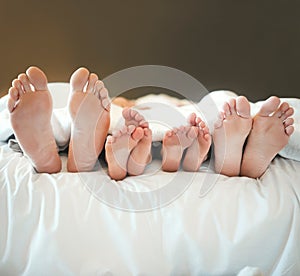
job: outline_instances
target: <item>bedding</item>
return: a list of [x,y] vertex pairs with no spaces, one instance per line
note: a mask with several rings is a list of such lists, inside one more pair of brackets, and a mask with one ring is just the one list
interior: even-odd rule
[[[298,140],[292,140],[288,146],[290,150],[283,150],[260,179],[250,179],[246,177],[228,177],[215,174],[210,160],[206,161],[197,173],[183,172],[167,173],[160,170],[161,160],[155,158],[142,176],[130,177],[117,182],[108,178],[105,164],[99,162],[92,173],[66,173],[66,154],[62,151],[61,156],[63,164],[62,172],[50,175],[36,173],[27,158],[20,153],[11,149],[6,141],[12,135],[5,107],[5,98],[0,100],[0,132],[1,136],[0,149],[0,275],[221,275],[300,275],[300,190],[299,173],[300,169]],[[49,84],[54,100],[55,114],[52,119],[59,147],[64,148],[68,140],[69,125],[64,108],[68,95],[67,84]],[[211,94],[212,98],[203,99],[201,111],[210,126],[214,115],[210,115],[208,105],[213,104],[218,107],[223,98],[236,95],[230,92],[223,91]],[[167,96],[151,96],[140,100],[138,108],[143,108],[156,100],[170,108]],[[156,117],[150,123],[156,131],[155,136],[158,141],[170,122],[159,124]],[[192,110],[200,111],[197,106],[190,104],[176,108],[183,119]],[[120,110],[114,106],[115,111],[111,131],[120,125]],[[289,99],[294,107],[298,99]],[[300,128],[296,125],[296,136]],[[295,117],[299,115],[297,106]],[[253,104],[254,109],[260,104]]]

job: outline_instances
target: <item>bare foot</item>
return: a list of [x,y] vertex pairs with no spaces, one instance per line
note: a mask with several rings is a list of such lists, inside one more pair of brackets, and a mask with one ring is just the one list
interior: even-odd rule
[[189,148],[187,150],[185,157],[183,161],[183,169],[187,171],[191,171],[193,172],[198,171],[203,161],[207,158],[207,154],[211,145],[211,136],[209,132],[209,130],[204,121],[201,120],[201,118],[197,117],[195,113],[192,113],[189,119],[189,122],[191,126],[199,127],[198,128],[198,133],[197,137],[193,142]]
[[103,82],[99,80],[97,75],[89,72],[86,68],[80,68],[74,72],[70,79],[71,91],[69,102],[69,113],[72,121],[71,132],[71,136],[69,148],[68,162],[67,167],[69,172],[87,171],[91,171],[95,165],[97,159],[103,148],[110,123],[110,104],[107,90],[104,86]]
[[129,126],[125,126],[120,130],[113,134],[112,136],[108,136],[105,147],[106,155],[106,160],[108,164],[108,173],[111,178],[115,180],[121,180],[125,178],[127,174],[127,165],[130,154],[132,150],[144,136],[144,130],[140,127],[136,127],[131,125]]
[[253,127],[248,138],[242,161],[241,171],[241,175],[256,178],[260,177],[266,170],[270,163],[277,154],[288,142],[290,136],[294,130],[293,124],[294,120],[289,116],[293,116],[294,109],[284,102],[279,106],[280,102],[279,98],[273,96],[266,100],[259,111],[253,119]]
[[36,171],[42,173],[55,173],[61,171],[61,161],[58,154],[56,144],[51,125],[52,105],[52,100],[47,85],[47,79],[44,73],[37,67],[31,67],[24,73],[19,75],[18,78],[13,81],[12,86],[9,91],[8,108],[10,115],[11,124],[15,135],[25,155],[29,157]]
[[125,120],[125,125],[127,126],[132,125],[143,128],[144,133],[143,137],[133,149],[129,157],[127,165],[128,173],[130,175],[139,175],[143,173],[147,164],[151,161],[152,157],[151,158],[152,135],[152,131],[148,128],[148,123],[141,114],[134,110],[125,108],[123,111],[123,116]]
[[125,123],[127,126],[132,125],[139,126],[143,128],[145,128],[149,127],[149,125],[147,121],[145,119],[140,113],[135,110],[128,108],[124,108],[122,112],[122,114],[125,120]]
[[241,96],[230,100],[229,102],[224,104],[223,110],[220,114],[219,119],[215,124],[213,136],[215,163],[215,172],[229,176],[238,176],[240,173],[241,162],[244,144],[252,126],[252,119],[250,113],[250,105],[248,101],[245,97]]
[[196,138],[198,134],[198,127],[192,126],[181,126],[180,128],[176,128],[166,133],[163,139],[162,154],[162,170],[169,172],[176,172],[179,168],[183,153],[186,148],[190,147]]

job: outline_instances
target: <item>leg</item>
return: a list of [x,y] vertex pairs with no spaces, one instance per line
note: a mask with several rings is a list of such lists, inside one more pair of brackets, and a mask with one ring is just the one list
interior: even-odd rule
[[130,175],[139,175],[143,173],[147,164],[149,163],[152,158],[151,155],[152,137],[152,133],[148,126],[148,122],[145,121],[144,117],[134,110],[125,108],[123,111],[123,116],[125,120],[125,126],[133,125],[137,127],[141,127],[144,132],[143,138],[140,139],[138,143],[133,149],[129,157],[127,165],[128,173]]
[[241,162],[244,143],[252,127],[252,119],[250,115],[250,105],[248,101],[245,97],[241,96],[236,99],[231,99],[229,103],[225,103],[219,119],[215,124],[213,136],[215,163],[215,168],[216,172],[229,176],[238,176],[240,173]]
[[25,155],[29,157],[37,172],[54,173],[61,171],[61,161],[58,154],[56,144],[51,125],[52,105],[52,101],[50,93],[47,86],[47,79],[44,73],[37,67],[30,67],[25,73],[19,75],[18,78],[13,81],[12,86],[9,91],[8,109],[10,113],[11,124],[15,135]]
[[89,72],[86,68],[81,68],[73,73],[70,80],[71,88],[71,92],[69,100],[69,113],[72,121],[71,130],[71,135],[67,168],[69,172],[91,171],[96,163],[97,159],[103,148],[110,122],[110,105],[108,96],[108,92],[103,83],[99,80],[97,75]]
[[181,126],[180,128],[176,128],[166,133],[163,139],[162,154],[162,170],[169,172],[176,172],[179,168],[182,157],[184,150],[192,145],[198,134],[198,128],[194,126]]
[[266,170],[270,163],[276,155],[288,142],[290,135],[293,133],[294,129],[292,125],[294,121],[291,117],[294,111],[287,103],[280,104],[279,98],[273,96],[266,100],[259,111],[253,119],[253,127],[250,133],[246,146],[243,157],[241,169],[241,175],[256,178],[260,177]]
[[193,126],[198,127],[198,133],[197,137],[192,144],[187,150],[185,157],[183,161],[183,169],[187,171],[198,171],[202,163],[207,157],[208,152],[211,145],[211,135],[209,134],[209,130],[205,123],[200,119],[202,118],[196,117],[196,113],[192,113],[189,119],[189,123]]
[[108,165],[108,173],[111,178],[115,180],[121,180],[125,178],[127,174],[127,165],[130,154],[133,149],[143,137],[144,133],[143,129],[139,127],[131,126],[125,126],[119,131],[118,131],[111,136],[108,136],[107,141],[105,146],[106,154],[106,158]]
[[117,97],[112,100],[112,103],[121,107],[126,108],[127,106],[127,108],[131,107],[135,105],[135,101],[133,100],[129,100],[123,97]]

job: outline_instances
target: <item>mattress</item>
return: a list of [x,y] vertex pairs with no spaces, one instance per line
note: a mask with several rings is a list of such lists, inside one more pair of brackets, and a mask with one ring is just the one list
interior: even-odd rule
[[245,177],[228,177],[213,173],[211,160],[206,161],[196,173],[185,172],[180,170],[174,174],[161,171],[161,161],[158,157],[147,167],[144,175],[128,177],[117,182],[108,178],[106,165],[100,161],[94,171],[86,173],[67,173],[66,168],[66,153],[60,153],[64,169],[58,174],[39,174],[34,171],[28,159],[19,152],[13,151],[5,141],[0,143],[0,275],[212,275],[289,275],[300,275],[300,183],[299,178],[300,162],[293,159],[279,156],[274,159],[265,174],[259,179],[252,179]]

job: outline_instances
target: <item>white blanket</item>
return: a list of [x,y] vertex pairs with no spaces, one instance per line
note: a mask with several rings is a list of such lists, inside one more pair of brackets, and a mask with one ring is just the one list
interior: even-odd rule
[[[299,180],[300,162],[277,157],[261,179],[219,176],[206,171],[206,163],[199,172],[194,174],[186,172],[167,173],[160,170],[160,161],[153,161],[143,176],[129,177],[119,182],[112,181],[98,171],[86,173],[71,173],[63,172],[51,175],[34,173],[31,165],[27,158],[3,145],[0,150],[0,275],[163,275],[235,275],[242,270],[241,275],[260,275],[259,271],[264,275],[300,275],[300,208],[299,204],[300,192]],[[189,185],[172,200],[164,202],[166,194],[159,187],[174,187],[174,180],[180,181],[182,186]],[[146,194],[147,201],[159,207],[139,212],[129,211],[118,207],[125,202],[128,210],[140,205]],[[102,189],[104,185],[117,189],[113,197],[95,196],[95,189]],[[203,193],[202,187],[215,181],[215,185],[209,193]],[[66,167],[66,157],[62,156],[63,166]],[[136,194],[131,197],[127,196],[128,190]]]
[[[215,91],[207,95],[198,103],[192,103],[185,100],[180,100],[164,95],[149,95],[138,99],[136,109],[149,121],[153,134],[153,141],[161,141],[165,132],[173,127],[186,124],[187,117],[191,112],[195,112],[205,120],[212,131],[213,125],[217,117],[218,112],[222,107],[224,102],[233,97],[237,97],[237,94],[229,91]],[[64,149],[68,144],[70,136],[70,122],[66,108],[69,91],[69,84],[65,83],[49,83],[49,89],[52,94],[54,110],[52,118],[52,124],[57,144],[60,149]],[[288,144],[279,154],[284,157],[300,161],[300,99],[294,98],[281,98],[281,100],[287,102],[294,107],[295,111],[294,117],[295,121],[295,132],[291,137]],[[6,141],[13,133],[10,123],[8,111],[6,109],[7,96],[0,99],[0,141]],[[109,132],[111,133],[122,126],[124,122],[122,116],[122,108],[112,104],[111,115],[111,123]],[[253,116],[258,110],[263,101],[255,103],[251,103],[251,112]]]
[[[282,158],[275,158],[266,172],[260,179],[252,179],[244,177],[230,177],[214,174],[209,168],[209,161],[203,164],[199,172],[195,173],[180,171],[173,173],[167,173],[160,170],[161,161],[155,159],[146,169],[145,174],[135,177],[128,177],[121,182],[112,181],[107,175],[105,167],[89,173],[66,173],[66,156],[61,154],[63,165],[62,172],[55,174],[39,174],[35,173],[28,159],[21,154],[10,149],[7,144],[0,142],[0,275],[186,275],[278,275],[300,275],[300,189],[299,180],[300,162]],[[50,84],[55,109],[52,120],[57,141],[62,147],[69,141],[69,124],[64,107],[68,96],[68,84]],[[215,117],[214,105],[219,106],[230,96],[237,96],[228,92],[216,92],[211,94],[212,98],[203,99],[199,105],[204,117],[210,126]],[[5,107],[7,98],[2,98],[0,102],[1,117],[0,128],[1,139],[6,140],[12,133]],[[158,139],[169,126],[150,118],[152,127],[157,129],[154,136]],[[166,110],[176,109],[166,96],[151,96],[151,102],[159,100],[160,105],[167,106]],[[120,110],[117,106],[112,113],[112,129],[119,126]],[[191,106],[180,107],[181,120],[185,122],[186,115],[192,111]],[[299,147],[296,143],[295,150],[289,151],[289,157],[299,157]],[[297,112],[299,112],[299,100],[289,99]],[[149,104],[149,97],[139,100],[141,104]],[[144,116],[153,116],[152,112]],[[297,136],[299,128],[296,123]],[[178,125],[182,122],[171,122]]]

